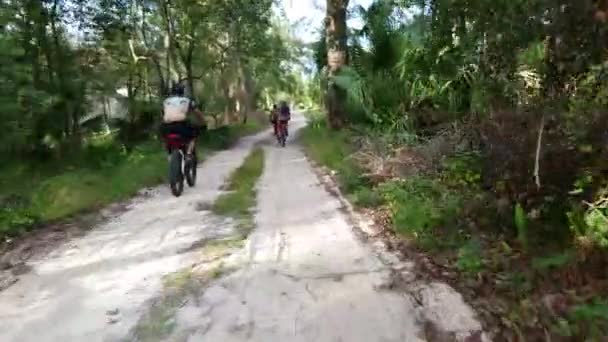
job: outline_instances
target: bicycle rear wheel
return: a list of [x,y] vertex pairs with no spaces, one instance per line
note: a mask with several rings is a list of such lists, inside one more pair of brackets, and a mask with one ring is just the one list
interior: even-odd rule
[[170,163],[169,168],[169,179],[171,191],[174,196],[178,197],[182,194],[184,187],[184,179],[182,171],[182,160],[183,156],[180,150],[174,149],[171,153]]
[[197,158],[196,151],[194,151],[192,156],[187,160],[185,168],[185,175],[187,184],[191,187],[194,187],[196,183],[197,169]]

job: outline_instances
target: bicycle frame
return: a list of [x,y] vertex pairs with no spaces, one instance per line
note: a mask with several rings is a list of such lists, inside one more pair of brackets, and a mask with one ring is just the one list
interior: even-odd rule
[[185,172],[185,168],[187,143],[179,134],[172,133],[165,136],[165,142],[167,151],[170,153],[174,150],[178,150],[182,156],[182,172]]
[[281,134],[286,135],[287,121],[280,120],[277,124],[278,125],[277,129]]

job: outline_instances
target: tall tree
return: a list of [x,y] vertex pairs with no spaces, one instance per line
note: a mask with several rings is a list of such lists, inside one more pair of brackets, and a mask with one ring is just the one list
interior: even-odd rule
[[338,75],[342,67],[348,63],[347,44],[347,33],[346,14],[349,0],[327,0],[326,7],[325,29],[326,33],[327,59],[327,69],[329,82],[327,90],[326,101],[326,105],[330,126],[335,129],[339,129],[344,125],[346,117],[345,110],[346,94],[344,90],[331,81],[334,76]]

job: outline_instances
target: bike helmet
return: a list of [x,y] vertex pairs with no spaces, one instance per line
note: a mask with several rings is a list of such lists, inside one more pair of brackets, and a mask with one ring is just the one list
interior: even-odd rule
[[172,87],[171,91],[171,95],[174,96],[176,96],[183,97],[185,93],[185,86],[180,83],[175,83]]

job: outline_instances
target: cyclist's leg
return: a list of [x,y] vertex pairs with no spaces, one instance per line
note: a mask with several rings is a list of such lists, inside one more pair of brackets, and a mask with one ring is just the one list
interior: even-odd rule
[[170,123],[170,128],[168,133],[176,134],[180,136],[186,144],[185,152],[188,154],[191,152],[194,146],[194,140],[193,142],[194,133],[193,128],[190,122],[186,120],[187,121],[183,121],[175,122]]
[[196,153],[196,142],[197,142],[200,135],[204,133],[206,129],[206,127],[205,125],[201,126],[194,125],[193,128],[193,136],[194,146],[193,152]]
[[[160,132],[163,139],[166,139],[167,135],[172,134],[177,134],[181,136],[182,136],[183,132],[180,122],[170,122],[168,123],[162,123],[160,128]],[[168,144],[165,141],[165,149],[166,149],[169,160],[170,160],[170,156],[171,150]]]
[[195,149],[196,141],[197,135],[198,137],[196,126],[195,128],[193,124],[186,120],[185,125],[187,132],[187,137],[189,142],[187,148],[187,156],[191,156]]

